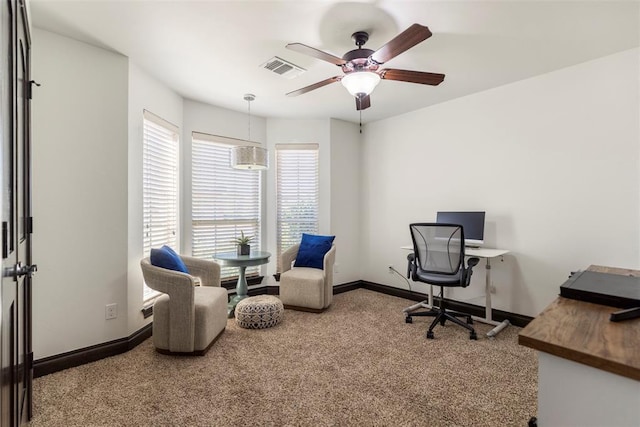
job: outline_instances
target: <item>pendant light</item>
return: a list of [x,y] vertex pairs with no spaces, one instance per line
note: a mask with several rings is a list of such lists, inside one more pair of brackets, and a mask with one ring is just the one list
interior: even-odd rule
[[[265,149],[257,145],[237,145],[232,148],[231,153],[231,166],[236,169],[251,170],[263,170],[268,169],[268,151]],[[251,109],[250,104],[255,98],[255,94],[245,94],[243,99],[248,102],[248,142],[251,142]]]

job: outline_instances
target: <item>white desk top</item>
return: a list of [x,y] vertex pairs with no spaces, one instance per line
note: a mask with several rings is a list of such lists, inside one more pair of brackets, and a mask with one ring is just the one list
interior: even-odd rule
[[[465,255],[470,256],[482,258],[492,258],[501,256],[506,254],[510,252],[509,250],[502,249],[488,248],[484,248],[465,248]],[[409,246],[402,246],[401,249],[409,250],[413,251],[413,245]]]

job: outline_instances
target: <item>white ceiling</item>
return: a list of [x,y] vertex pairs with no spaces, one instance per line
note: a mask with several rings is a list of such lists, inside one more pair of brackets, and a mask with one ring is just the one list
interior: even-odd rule
[[[337,66],[285,49],[286,43],[299,42],[339,56],[356,47],[350,37],[353,32],[363,30],[370,32],[370,38],[365,47],[375,50],[415,22],[428,26],[434,36],[387,62],[387,67],[447,74],[444,82],[436,87],[409,83],[382,80],[371,96],[372,107],[362,112],[362,123],[389,117],[569,66],[640,45],[640,4],[636,1],[427,1],[223,1],[31,0],[32,21],[35,26],[119,52],[184,97],[238,111],[248,111],[244,93],[255,93],[256,99],[251,105],[252,114],[267,117],[307,118],[337,118],[358,123],[360,118],[354,100],[339,82],[296,97],[285,97],[286,93],[342,73]],[[274,56],[278,56],[308,70],[294,79],[287,79],[258,67]]]

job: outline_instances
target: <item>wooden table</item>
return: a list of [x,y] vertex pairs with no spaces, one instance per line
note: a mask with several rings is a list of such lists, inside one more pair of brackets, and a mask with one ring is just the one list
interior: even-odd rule
[[[622,426],[640,426],[640,319],[617,322],[609,322],[609,316],[616,308],[559,297],[520,332],[518,339],[519,343],[539,351],[539,374],[538,413],[539,425]],[[640,277],[640,271],[599,266],[589,266],[589,271]]]

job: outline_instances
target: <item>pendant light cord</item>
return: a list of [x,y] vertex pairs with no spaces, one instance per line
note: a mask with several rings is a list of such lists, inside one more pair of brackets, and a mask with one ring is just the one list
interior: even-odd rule
[[248,141],[252,142],[251,141],[251,101],[255,100],[255,95],[253,94],[245,94],[244,96],[244,100],[246,100],[248,104]]
[[251,100],[249,99],[247,99],[248,107],[248,141],[251,141]]

